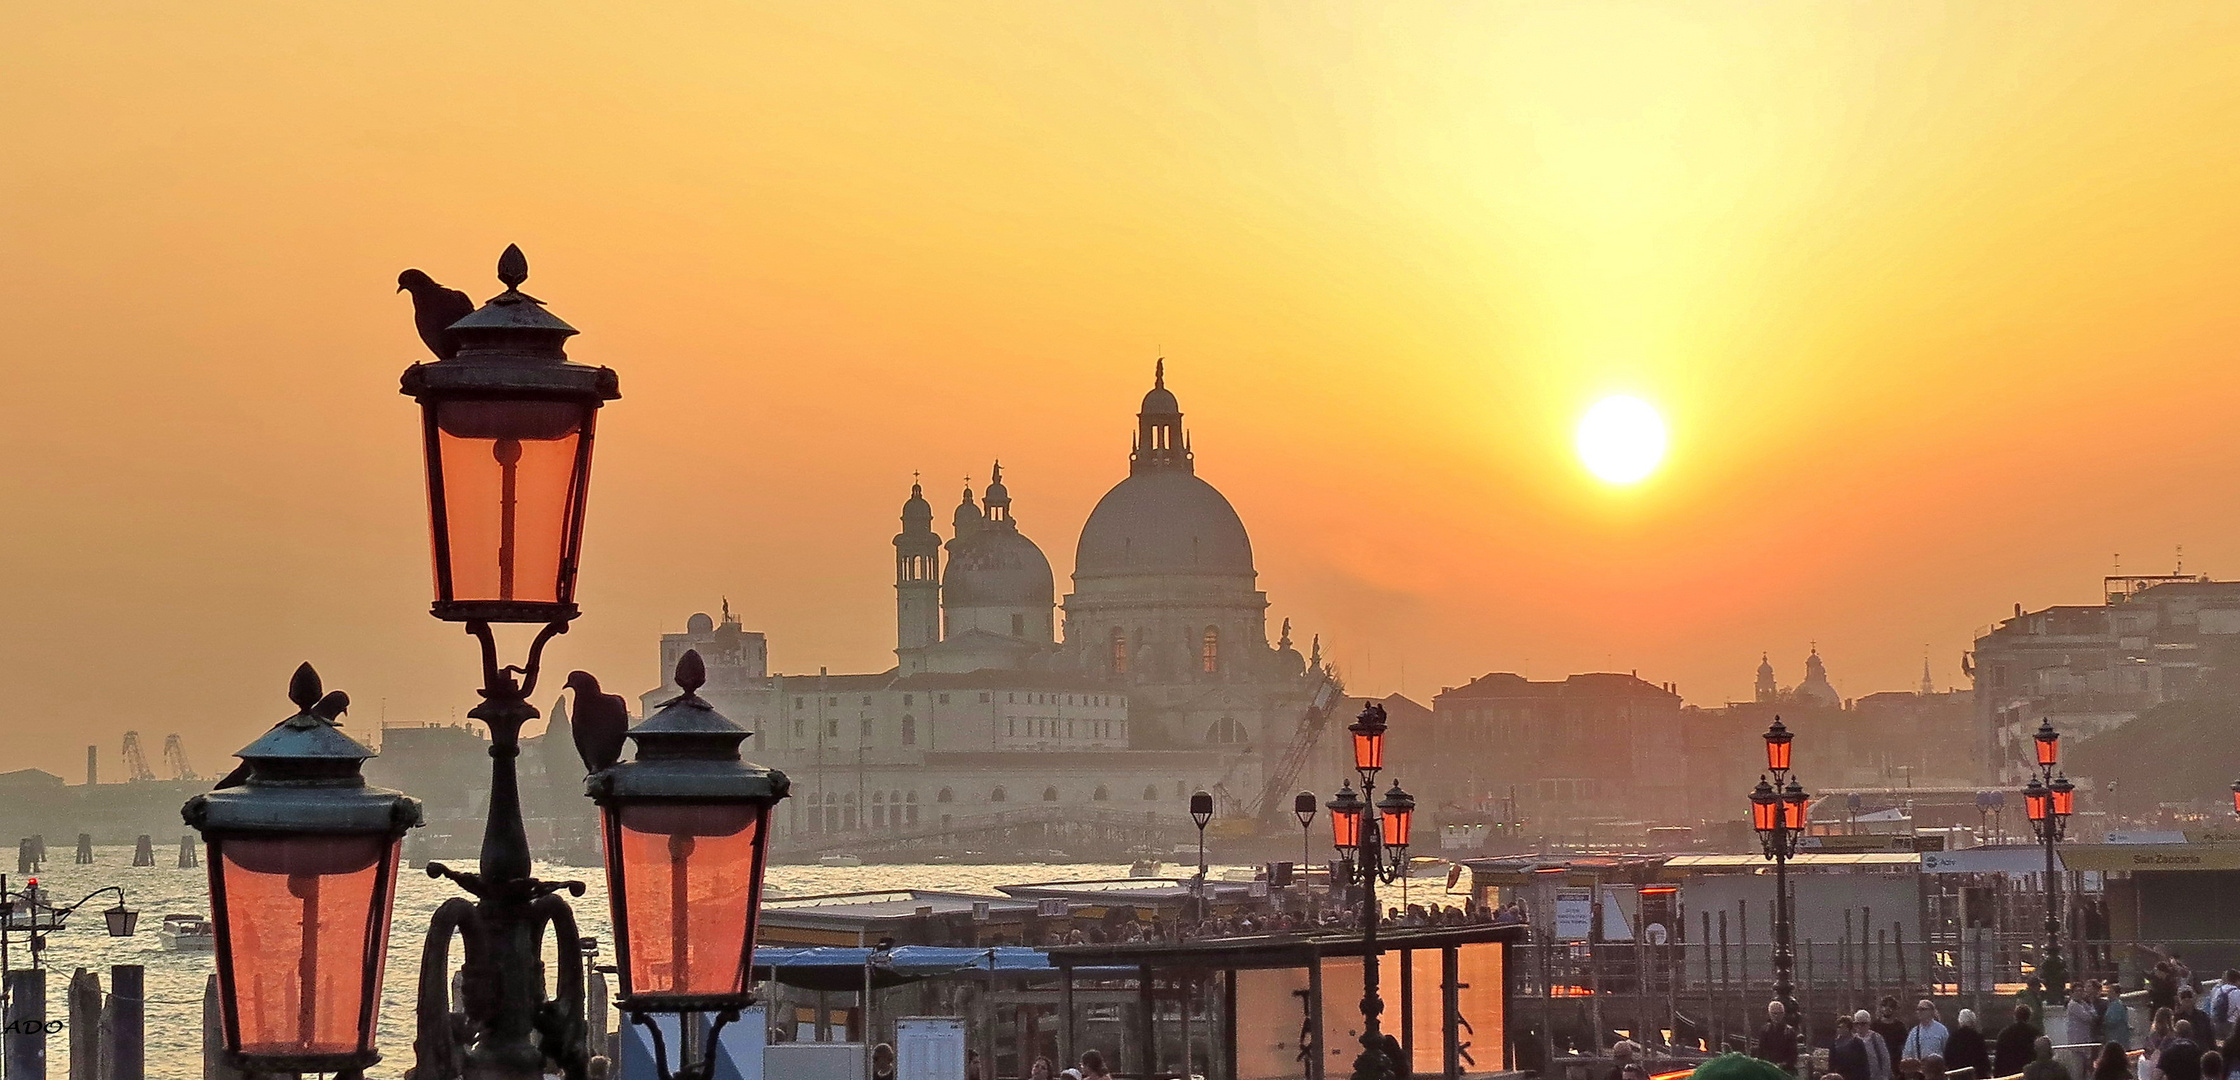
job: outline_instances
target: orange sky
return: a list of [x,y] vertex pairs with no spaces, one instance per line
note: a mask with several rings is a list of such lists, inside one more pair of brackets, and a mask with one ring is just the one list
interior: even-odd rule
[[[419,350],[394,273],[416,265],[482,299],[504,243],[528,250],[534,291],[583,331],[573,354],[620,370],[625,397],[603,417],[579,623],[551,657],[634,693],[654,680],[654,635],[727,594],[786,669],[867,670],[892,661],[890,535],[913,468],[943,509],[1000,454],[1024,525],[1064,576],[1086,510],[1122,472],[1133,407],[1162,352],[1194,433],[1201,469],[1245,515],[1276,618],[1322,636],[1357,688],[1424,695],[1488,670],[1635,669],[1705,705],[1744,694],[1761,649],[1794,681],[1814,639],[1845,694],[1911,686],[1927,645],[1940,682],[1958,682],[1957,652],[2014,603],[2086,602],[2110,564],[2240,575],[2235,346],[2240,339],[2240,9],[2226,4],[1543,4],[312,5],[212,3],[17,6],[0,43],[0,297],[11,391],[0,474],[0,723],[20,762],[80,777],[84,744],[100,743],[112,779],[121,731],[182,732],[203,771],[285,713],[285,678],[306,657],[358,701],[352,721],[445,719],[473,704],[471,642],[427,616],[426,544],[413,412],[394,379]],[[1572,457],[1571,425],[1610,391],[1655,402],[1672,430],[1665,468],[1631,490],[1599,484]]]

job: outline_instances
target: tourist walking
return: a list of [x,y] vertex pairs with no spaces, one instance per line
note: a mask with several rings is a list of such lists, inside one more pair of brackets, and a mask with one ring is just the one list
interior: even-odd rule
[[1794,1029],[1788,1022],[1783,1004],[1777,1000],[1767,1003],[1768,1022],[1761,1030],[1753,1056],[1781,1067],[1786,1071],[1794,1073],[1797,1060],[1797,1040]]
[[1915,1006],[1916,1022],[1903,1041],[1899,1057],[1922,1059],[1943,1055],[1950,1036],[1949,1029],[1940,1021],[1936,1005],[1930,999],[1920,999]]
[[2024,1070],[2034,1060],[2034,1045],[2043,1033],[2033,1021],[2033,1010],[2027,1005],[2017,1005],[2013,1012],[2013,1019],[2001,1031],[1996,1040],[1992,1075],[2002,1077],[2011,1076]]
[[2120,1044],[2111,1041],[2103,1044],[2090,1074],[2091,1080],[2132,1080],[2132,1072],[2128,1055],[2125,1048]]
[[1895,996],[1885,995],[1878,1004],[1878,1012],[1872,1023],[1872,1030],[1883,1038],[1893,1061],[1903,1056],[1902,1049],[1909,1030],[1905,1022],[1898,1017],[1899,1004]]
[[2023,1080],[2075,1080],[2065,1065],[2055,1058],[2053,1041],[2048,1037],[2040,1036],[2034,1041],[2032,1061],[2022,1071]]
[[1977,1015],[1970,1009],[1961,1009],[1956,1018],[1957,1026],[1952,1030],[1944,1052],[1946,1063],[1951,1070],[1973,1069],[1971,1080],[1990,1080],[1993,1076],[1988,1046],[1978,1024]]
[[1829,1051],[1829,1068],[1847,1080],[1874,1080],[1869,1052],[1865,1041],[1859,1037],[1855,1020],[1850,1014],[1839,1014],[1836,1021],[1836,1034]]
[[1890,1052],[1888,1044],[1872,1027],[1872,1015],[1863,1009],[1857,1011],[1853,1017],[1855,1034],[1861,1039],[1869,1060],[1869,1073],[1872,1080],[1895,1080],[1894,1059]]

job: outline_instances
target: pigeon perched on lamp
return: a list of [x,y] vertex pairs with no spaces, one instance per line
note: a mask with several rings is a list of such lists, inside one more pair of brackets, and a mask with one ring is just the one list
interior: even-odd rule
[[460,349],[460,342],[450,326],[475,311],[475,305],[465,292],[441,286],[425,273],[417,269],[407,269],[399,274],[397,291],[410,293],[413,301],[416,329],[428,349],[440,360],[451,360]]
[[[344,691],[335,690],[318,697],[321,688],[318,676],[306,661],[299,668],[291,685],[291,696],[299,702],[306,700],[314,701],[304,711],[306,715],[340,726],[339,718],[349,708],[349,697]],[[214,790],[241,786],[246,780],[251,766],[244,760],[214,785]],[[297,718],[291,717],[273,726],[276,728]]]
[[630,720],[626,699],[620,695],[603,693],[596,677],[586,671],[576,670],[569,674],[565,686],[575,692],[575,706],[570,717],[577,749],[588,772],[595,773],[618,762],[621,757]]

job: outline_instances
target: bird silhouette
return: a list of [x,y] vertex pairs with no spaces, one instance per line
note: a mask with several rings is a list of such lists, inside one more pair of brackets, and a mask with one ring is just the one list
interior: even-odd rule
[[[309,715],[339,725],[338,717],[348,710],[349,698],[345,692],[338,690],[327,693],[305,712]],[[216,784],[214,790],[240,786],[245,782],[250,770],[250,764],[244,760]],[[274,725],[275,729],[294,719],[290,718]]]
[[595,773],[620,761],[630,720],[626,700],[620,695],[602,693],[597,677],[585,671],[576,670],[569,674],[565,686],[575,692],[575,705],[571,715],[574,741],[587,772]]
[[475,305],[465,292],[443,287],[419,269],[407,269],[399,274],[397,291],[411,293],[417,331],[428,349],[440,360],[451,360],[461,347],[458,337],[449,327],[475,310]]

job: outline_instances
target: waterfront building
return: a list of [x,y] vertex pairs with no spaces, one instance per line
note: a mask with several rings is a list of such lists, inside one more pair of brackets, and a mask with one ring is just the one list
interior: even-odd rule
[[1669,819],[1688,791],[1680,733],[1681,698],[1672,688],[1622,673],[1583,673],[1557,681],[1535,681],[1513,673],[1495,671],[1433,697],[1430,745],[1440,750],[1425,788],[1441,804],[1473,805],[1501,799],[1526,819],[1545,823]]
[[2027,612],[2017,603],[2013,615],[1977,637],[1969,657],[1979,741],[2003,779],[2019,782],[2034,761],[2031,738],[2041,721],[2050,720],[2063,734],[2080,740],[2122,724],[2156,704],[2195,697],[2222,686],[2226,693],[2240,675],[2240,583],[2185,575],[2105,577],[2100,604],[2056,606]]
[[894,540],[895,667],[875,673],[772,674],[764,635],[746,630],[726,602],[720,620],[700,613],[660,642],[663,685],[641,696],[649,709],[677,692],[666,678],[685,649],[700,649],[710,679],[700,694],[756,733],[756,760],[789,773],[796,785],[775,826],[777,840],[828,846],[852,834],[929,828],[969,816],[1057,804],[1178,815],[1192,790],[1214,790],[1228,817],[1265,802],[1272,784],[1289,788],[1303,770],[1311,706],[1335,679],[1318,654],[1302,656],[1285,625],[1271,644],[1248,531],[1228,499],[1199,475],[1178,399],[1164,384],[1163,362],[1139,408],[1126,476],[1099,500],[1077,538],[1072,591],[1059,601],[1050,562],[1025,529],[1000,461],[982,493],[965,487],[942,537],[921,484],[912,483]]

